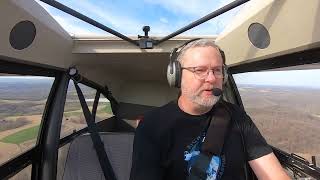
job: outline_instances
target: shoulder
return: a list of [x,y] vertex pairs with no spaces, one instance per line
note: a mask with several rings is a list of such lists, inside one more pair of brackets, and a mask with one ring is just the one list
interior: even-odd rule
[[254,124],[252,120],[249,115],[248,115],[244,109],[237,105],[230,103],[231,102],[222,101],[222,102],[229,112],[231,116],[232,121],[240,127],[237,128],[239,128],[243,131],[247,129],[248,126],[252,126]]
[[144,114],[143,119],[142,121],[146,124],[150,125],[156,123],[164,122],[174,115],[176,112],[177,107],[176,103],[172,101],[160,107],[157,107],[151,110]]
[[232,116],[232,120],[235,126],[234,127],[240,130],[240,131],[245,148],[247,159],[249,161],[259,158],[272,152],[271,148],[266,141],[255,124],[245,111],[245,110],[236,105],[230,103],[226,103],[226,104],[229,108],[233,110]]
[[247,115],[244,109],[240,108],[239,106],[226,101],[221,101],[221,104],[227,109],[230,114],[231,114],[232,118],[236,118],[243,117]]

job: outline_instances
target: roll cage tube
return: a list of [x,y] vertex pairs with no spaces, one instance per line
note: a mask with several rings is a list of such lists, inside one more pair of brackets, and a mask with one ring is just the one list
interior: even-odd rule
[[35,161],[38,163],[34,163],[32,169],[32,179],[39,179],[54,180],[56,179],[57,171],[58,147],[59,149],[60,134],[61,126],[66,98],[69,80],[69,76],[63,72],[56,79],[51,90],[45,109],[44,116],[43,114],[44,119],[41,124],[39,138],[37,143],[39,146],[37,150],[39,161]]
[[54,0],[39,0],[64,12],[73,16],[90,24],[94,26],[107,32],[116,36],[133,44],[137,46],[139,46],[139,45],[138,41],[132,39],[110,28],[88,17],[58,2]]
[[163,38],[155,42],[155,45],[157,45],[178,35],[199,25],[222,14],[239,6],[251,0],[236,0],[211,13],[197,20],[182,28]]
[[[111,109],[114,115],[117,116],[118,109],[119,105],[118,101],[114,98],[111,92],[108,88],[108,86],[103,87],[91,81],[80,75],[80,74],[76,68],[74,67],[70,67],[68,70],[68,71],[70,75],[68,76],[72,76],[72,78],[75,82],[84,84],[93,88],[97,90],[97,92],[101,93],[103,95],[110,101]],[[97,95],[96,93],[95,101],[98,103]]]
[[292,171],[295,177],[297,176],[301,177],[305,177],[310,176],[316,179],[320,179],[320,168],[313,164],[308,162],[307,160],[293,153],[290,154],[275,147],[272,147],[275,154],[281,163],[283,165]]
[[92,115],[94,122],[96,118],[96,113],[97,109],[100,96],[100,92],[97,90],[93,104],[92,111]]

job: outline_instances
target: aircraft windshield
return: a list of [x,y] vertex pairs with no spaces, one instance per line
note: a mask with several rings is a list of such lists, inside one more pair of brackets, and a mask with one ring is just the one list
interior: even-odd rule
[[[131,36],[144,35],[142,27],[147,25],[151,27],[149,34],[151,36],[165,36],[218,9],[232,2],[232,0],[214,0],[216,1],[206,0],[201,1],[193,0],[186,1],[180,0],[141,0],[133,1],[97,0],[83,0],[79,1],[75,0],[56,0],[56,1],[65,5],[94,20],[127,36]],[[63,12],[38,0],[36,1],[47,10],[55,19],[69,34],[77,36],[85,35],[92,36],[114,36],[106,32]],[[206,22],[182,34],[183,35],[217,35],[223,31],[223,30],[239,11],[243,5],[242,5]]]

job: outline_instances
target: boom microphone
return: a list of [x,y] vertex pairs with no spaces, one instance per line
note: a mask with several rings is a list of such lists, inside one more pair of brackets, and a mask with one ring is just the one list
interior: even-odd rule
[[213,88],[212,91],[213,95],[216,96],[220,96],[222,94],[222,90],[219,88]]

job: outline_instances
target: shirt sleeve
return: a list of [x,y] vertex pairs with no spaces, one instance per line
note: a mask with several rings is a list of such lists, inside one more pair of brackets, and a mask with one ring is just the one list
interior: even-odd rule
[[250,117],[245,113],[243,113],[243,123],[242,130],[244,138],[246,148],[247,152],[247,160],[250,161],[259,158],[272,152],[272,149],[268,144]]
[[149,120],[144,119],[144,120],[140,122],[135,134],[133,149],[132,162],[131,174],[130,175],[130,180],[158,180],[162,179],[162,170],[160,164],[160,150],[158,143],[154,139],[152,135],[152,129],[148,121]]

